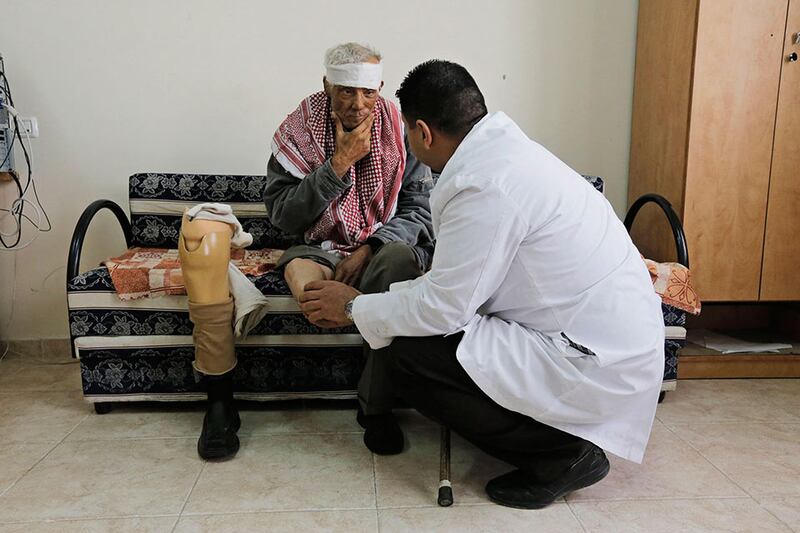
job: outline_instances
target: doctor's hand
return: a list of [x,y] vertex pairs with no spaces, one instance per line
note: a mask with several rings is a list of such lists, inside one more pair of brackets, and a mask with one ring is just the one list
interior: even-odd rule
[[334,280],[344,283],[352,287],[356,286],[360,281],[364,272],[369,264],[373,256],[372,248],[366,244],[361,246],[337,264],[334,276]]
[[336,146],[334,154],[331,159],[331,163],[334,171],[338,177],[342,178],[355,163],[363,158],[370,152],[371,134],[371,130],[374,120],[374,115],[370,114],[367,118],[352,130],[348,132],[345,131],[341,121],[335,113],[331,114],[335,127],[335,136]]
[[345,305],[361,293],[357,290],[345,284],[335,281],[312,281],[305,286],[304,293],[299,300],[301,309],[310,322],[320,327],[327,328],[343,327],[353,324],[345,315]]

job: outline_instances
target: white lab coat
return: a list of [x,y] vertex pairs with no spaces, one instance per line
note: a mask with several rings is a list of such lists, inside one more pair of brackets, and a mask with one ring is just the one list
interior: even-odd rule
[[386,347],[396,336],[431,336],[465,331],[456,356],[473,381],[498,404],[591,442],[620,457],[641,463],[653,421],[664,367],[664,327],[659,301],[641,257],[607,200],[574,171],[541,146],[530,140],[509,117],[500,111],[484,117],[464,139],[444,169],[431,195],[432,220],[437,241],[431,271],[416,280],[394,284],[387,293],[358,296],[353,305],[354,323],[372,348]]

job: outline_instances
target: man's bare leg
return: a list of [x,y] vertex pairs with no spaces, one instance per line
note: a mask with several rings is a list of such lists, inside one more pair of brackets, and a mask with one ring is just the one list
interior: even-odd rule
[[284,276],[287,283],[295,299],[298,300],[303,295],[305,286],[312,281],[329,280],[333,279],[333,270],[312,260],[303,258],[297,258],[290,261],[285,267]]

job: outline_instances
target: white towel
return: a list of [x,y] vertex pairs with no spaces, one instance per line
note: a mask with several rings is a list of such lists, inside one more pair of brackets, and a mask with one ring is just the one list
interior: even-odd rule
[[261,321],[268,311],[268,300],[252,282],[231,262],[229,265],[228,274],[231,294],[234,300],[234,333],[237,340],[244,339],[251,330]]
[[[244,339],[251,330],[260,322],[267,312],[268,301],[258,289],[234,264],[230,261],[228,271],[230,291],[234,301],[234,315],[233,319],[234,333],[237,340]],[[244,231],[241,224],[233,213],[231,206],[219,203],[204,203],[196,205],[187,211],[186,214],[190,220],[198,219],[222,222],[229,224],[233,230],[231,245],[236,248],[244,248],[253,243],[252,235]]]

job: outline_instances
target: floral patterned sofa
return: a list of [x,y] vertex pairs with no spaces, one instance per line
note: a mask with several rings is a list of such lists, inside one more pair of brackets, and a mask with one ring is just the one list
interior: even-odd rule
[[[253,248],[287,248],[293,241],[270,224],[262,198],[266,176],[250,176],[140,173],[129,177],[129,219],[121,207],[109,200],[97,200],[88,206],[78,221],[69,250],[67,274],[68,316],[74,356],[80,359],[84,398],[93,403],[98,413],[107,412],[112,402],[135,401],[180,401],[205,399],[205,394],[196,381],[192,366],[193,348],[186,296],[167,296],[126,301],[118,299],[108,271],[104,265],[80,272],[81,248],[94,215],[105,208],[113,212],[123,230],[128,247],[176,248],[183,209],[204,201],[230,204],[246,231],[254,236]],[[235,371],[236,396],[241,399],[260,400],[303,398],[354,398],[362,363],[362,339],[355,329],[323,330],[305,321],[280,274],[270,272],[251,279],[270,300],[269,313],[244,341],[237,343],[238,366]],[[668,330],[664,389],[673,390],[677,371],[677,351],[685,337],[683,311],[664,306],[664,315]],[[586,177],[602,193],[603,183],[599,177]],[[122,251],[108,250],[109,257]]]

